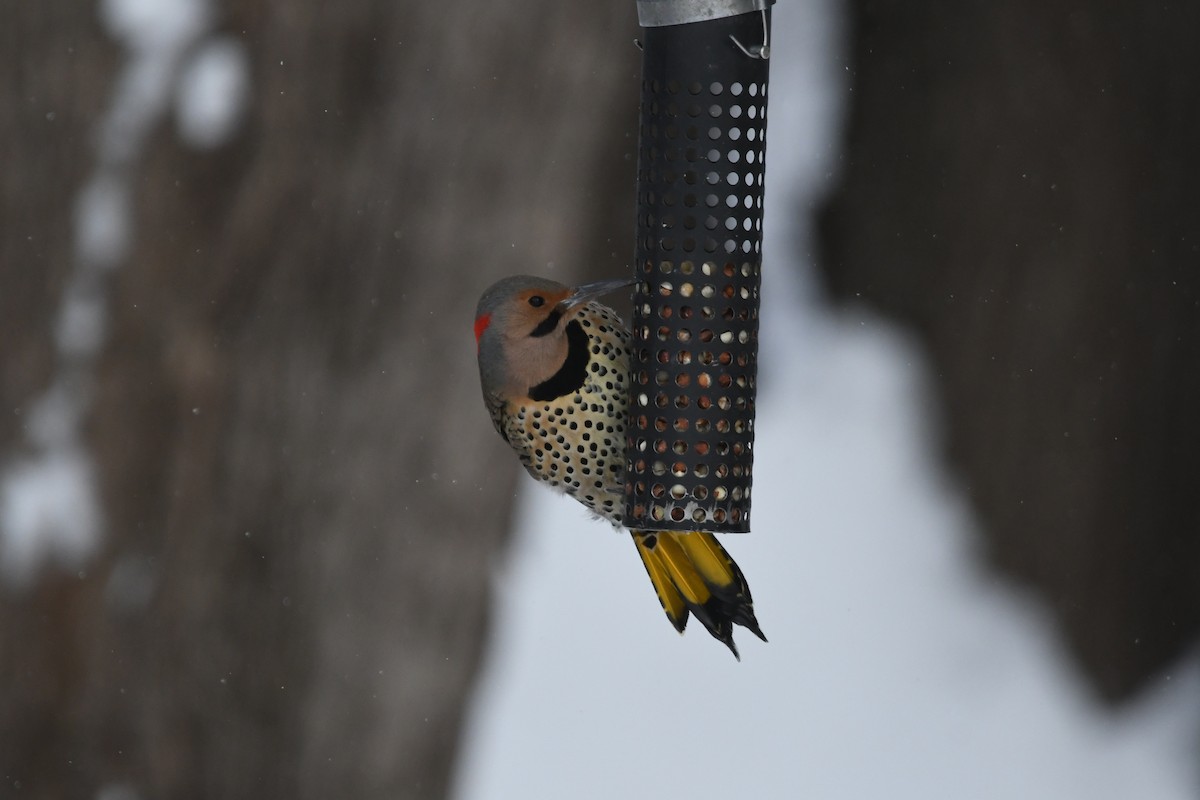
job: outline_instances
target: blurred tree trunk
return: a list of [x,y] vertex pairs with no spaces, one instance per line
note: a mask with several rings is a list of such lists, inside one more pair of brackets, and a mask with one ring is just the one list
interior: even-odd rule
[[853,2],[853,89],[843,184],[830,203],[823,222],[826,277],[838,298],[862,297],[913,326],[932,353],[937,385],[948,420],[949,449],[981,517],[994,563],[1035,586],[1049,600],[1069,644],[1103,696],[1125,698],[1196,640],[1200,627],[1200,207],[1200,102],[1200,53],[1193,41],[1200,15],[1196,5],[874,2]]
[[[622,270],[629,250],[637,71],[632,4],[495,3],[281,2],[226,3],[218,31],[247,47],[252,101],[234,139],[212,150],[189,149],[163,119],[135,169],[134,250],[110,284],[110,322],[87,433],[100,476],[106,531],[102,552],[78,575],[47,570],[29,591],[0,585],[0,782],[29,798],[94,797],[104,786],[123,785],[143,797],[440,797],[446,794],[467,693],[479,666],[494,566],[509,518],[517,465],[491,427],[479,397],[470,325],[478,293],[504,273],[535,272],[577,280],[585,263],[597,272]],[[2,199],[0,441],[5,459],[21,439],[23,409],[49,382],[55,365],[49,330],[71,256],[72,203],[93,161],[92,135],[112,91],[121,54],[100,32],[92,5],[45,0],[12,5],[0,33],[6,64],[0,126],[8,152]]]

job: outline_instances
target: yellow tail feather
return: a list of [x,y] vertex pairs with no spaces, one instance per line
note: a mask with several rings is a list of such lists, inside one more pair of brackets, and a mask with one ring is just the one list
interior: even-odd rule
[[676,539],[682,545],[692,563],[707,582],[723,587],[731,585],[737,580],[736,567],[730,558],[711,533],[698,532],[680,536]]
[[710,600],[711,594],[704,578],[699,572],[677,537],[667,533],[660,533],[657,538],[657,546],[653,551],[666,568],[671,581],[690,605],[702,605]]
[[640,555],[649,575],[663,609],[676,630],[683,633],[688,617],[688,607],[683,597],[675,587],[667,568],[653,551],[653,547],[646,547],[643,535],[635,533],[634,540]]
[[753,604],[748,585],[737,565],[710,532],[632,531],[633,538],[660,602],[670,621],[678,631],[683,632],[690,614],[695,615],[713,636],[727,645],[737,658],[738,652],[732,638],[733,624],[742,625],[766,642],[753,611]]

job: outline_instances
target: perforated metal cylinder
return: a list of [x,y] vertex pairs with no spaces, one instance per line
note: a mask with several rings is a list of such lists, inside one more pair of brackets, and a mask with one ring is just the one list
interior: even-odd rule
[[766,52],[751,49],[768,41],[769,10],[704,21],[645,29],[638,178],[633,374],[627,448],[626,521],[631,528],[748,532],[750,525],[768,74]]

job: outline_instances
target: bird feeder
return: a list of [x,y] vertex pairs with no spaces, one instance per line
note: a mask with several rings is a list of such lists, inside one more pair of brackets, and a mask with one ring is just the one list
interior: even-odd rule
[[625,521],[630,528],[749,532],[755,408],[771,0],[638,0],[643,66],[641,89],[630,417],[628,424]]

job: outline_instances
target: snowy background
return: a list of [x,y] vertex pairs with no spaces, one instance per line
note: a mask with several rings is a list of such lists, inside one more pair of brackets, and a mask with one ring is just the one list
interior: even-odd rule
[[171,111],[181,139],[196,150],[223,145],[234,133],[248,99],[248,64],[244,48],[232,37],[212,34],[216,12],[208,0],[100,0],[96,9],[104,31],[121,46],[127,57],[105,114],[96,127],[94,168],[74,199],[72,267],[54,323],[56,372],[52,386],[31,405],[24,446],[26,456],[0,469],[0,576],[15,587],[28,588],[44,565],[55,564],[73,571],[85,566],[100,548],[103,529],[92,459],[83,444],[81,432],[92,403],[97,358],[106,343],[110,312],[107,282],[129,256],[135,227],[132,213],[133,173],[155,128]]
[[[902,333],[861,308],[832,310],[813,276],[814,239],[805,217],[837,177],[839,118],[852,84],[835,0],[781,0],[774,19],[765,284],[753,535],[725,540],[749,579],[768,645],[739,630],[740,664],[696,625],[680,638],[667,623],[629,539],[590,519],[581,507],[522,478],[509,561],[495,577],[497,608],[485,666],[471,710],[456,780],[459,800],[735,795],[750,798],[1200,798],[1200,653],[1192,656],[1116,713],[1099,703],[1066,655],[1039,604],[981,567],[971,509],[939,458],[939,431],[922,355]],[[209,0],[100,0],[99,25],[125,55],[95,136],[95,162],[73,198],[72,258],[54,325],[52,382],[30,401],[13,456],[0,465],[0,581],[24,592],[52,565],[86,583],[91,566],[119,531],[107,530],[97,494],[98,465],[85,447],[85,421],[93,414],[99,357],[109,340],[111,276],[125,267],[137,232],[132,210],[138,162],[157,127],[168,123],[188,147],[203,152],[229,141],[252,101],[249,53],[237,37],[223,33]],[[346,697],[370,696],[369,709],[393,725],[393,708],[413,708],[396,665],[408,665],[402,626],[365,617],[358,629],[341,618],[322,658],[382,641],[396,650],[395,663],[368,652],[344,682],[335,657],[319,663],[335,680],[319,685],[306,701],[337,713],[312,717],[311,727],[389,767],[407,751],[344,712]],[[169,696],[178,673],[212,679],[197,705],[213,712],[205,766],[226,765],[219,744],[244,753],[267,742],[257,728],[230,730],[224,674],[206,663],[190,672],[168,659],[139,662],[135,649],[126,674],[144,694]],[[114,565],[105,596],[127,621],[148,606],[170,571],[154,572],[136,548]],[[88,763],[69,713],[40,717],[67,728],[63,764]],[[153,796],[131,782],[100,784],[101,799]],[[151,740],[177,756],[171,726],[149,713]],[[92,711],[129,713],[126,700],[91,696]],[[339,599],[352,593],[346,580],[330,579]],[[331,718],[360,734],[348,737],[327,723]],[[391,582],[401,558],[380,568]],[[388,607],[375,596],[354,609]],[[434,697],[431,680],[410,691]],[[7,639],[36,653],[35,640]],[[269,614],[254,633],[275,630]],[[116,662],[130,655],[103,645]]]
[[524,481],[513,525],[516,535],[511,560],[496,578],[498,613],[458,772],[459,800],[682,796],[776,798],[1194,798],[1200,795],[1200,773],[1194,759],[1200,715],[1200,657],[1163,678],[1134,704],[1114,713],[1094,700],[1035,602],[985,571],[976,556],[972,517],[959,489],[938,460],[937,409],[930,403],[922,356],[900,332],[860,309],[834,311],[811,278],[812,232],[798,226],[837,173],[836,144],[844,93],[851,90],[836,1],[791,0],[777,4],[774,18],[761,368],[753,535],[725,540],[750,582],[768,645],[739,630],[740,664],[696,626],[678,638],[662,615],[632,544],[569,500]]

